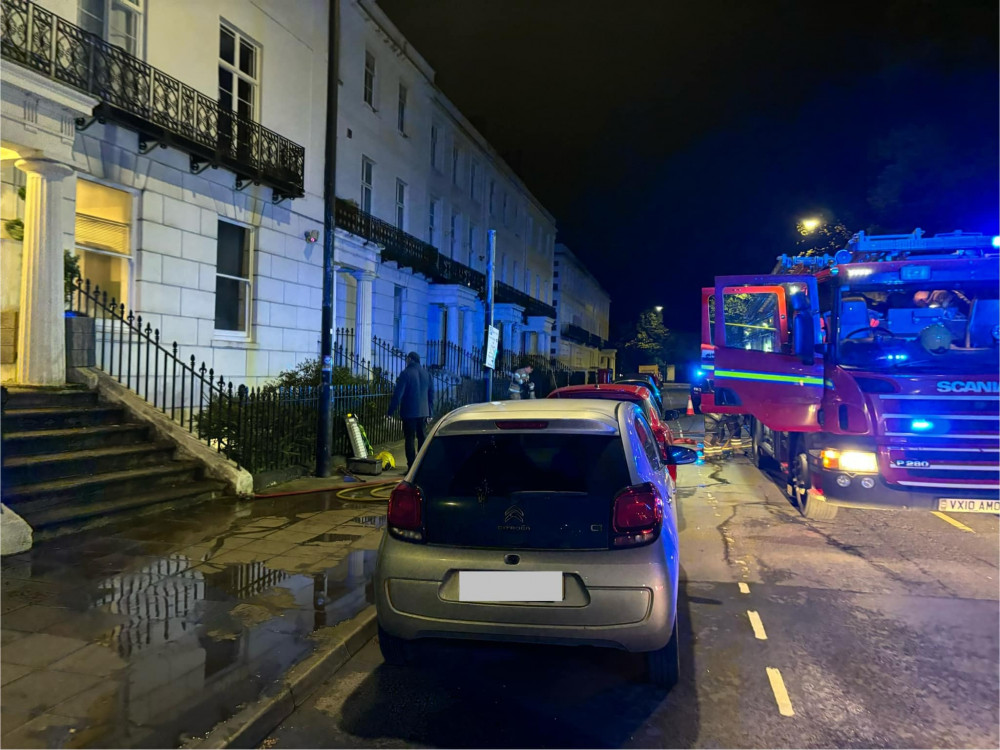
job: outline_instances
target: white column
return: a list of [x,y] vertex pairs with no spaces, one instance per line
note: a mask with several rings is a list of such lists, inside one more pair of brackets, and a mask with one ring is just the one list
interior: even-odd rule
[[459,307],[455,304],[450,304],[447,306],[446,327],[446,338],[449,343],[460,346],[461,342],[459,335]]
[[27,174],[25,208],[20,309],[18,332],[17,379],[20,384],[52,386],[65,384],[66,375],[65,340],[64,255],[62,225],[62,181],[74,171],[67,165],[41,158],[19,159],[14,165]]
[[371,362],[372,358],[372,328],[373,284],[376,274],[370,271],[362,271],[353,273],[357,281],[357,290],[355,312],[355,359]]
[[462,346],[465,350],[470,352],[475,348],[482,346],[482,343],[477,340],[482,337],[482,332],[477,331],[476,320],[476,310],[473,308],[464,308],[465,313],[462,340]]

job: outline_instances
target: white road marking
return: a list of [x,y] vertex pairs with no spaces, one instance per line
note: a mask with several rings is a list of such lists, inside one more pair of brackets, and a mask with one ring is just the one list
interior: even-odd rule
[[767,640],[767,636],[762,621],[757,611],[748,611],[747,613],[753,629],[756,638],[762,640]]
[[779,709],[779,713],[784,716],[794,716],[794,712],[780,672],[777,668],[766,667],[766,670],[775,699]]
[[746,594],[750,593],[749,585],[744,582],[738,582],[738,586],[741,593]]

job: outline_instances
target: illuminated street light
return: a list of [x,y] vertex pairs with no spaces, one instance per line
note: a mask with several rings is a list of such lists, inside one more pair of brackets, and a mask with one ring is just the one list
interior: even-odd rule
[[804,232],[812,232],[816,230],[820,225],[822,223],[820,219],[814,218],[810,218],[808,219],[803,219],[800,223],[801,227]]
[[660,313],[664,309],[663,306],[655,306],[654,309],[657,313]]

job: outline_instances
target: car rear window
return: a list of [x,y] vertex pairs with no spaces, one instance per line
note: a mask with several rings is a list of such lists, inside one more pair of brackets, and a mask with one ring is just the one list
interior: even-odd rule
[[546,431],[535,433],[515,433],[480,435],[450,435],[433,438],[419,466],[415,481],[428,498],[452,495],[475,495],[485,490],[492,496],[508,496],[512,493],[545,491],[576,492],[610,497],[631,482],[620,435],[563,434]]

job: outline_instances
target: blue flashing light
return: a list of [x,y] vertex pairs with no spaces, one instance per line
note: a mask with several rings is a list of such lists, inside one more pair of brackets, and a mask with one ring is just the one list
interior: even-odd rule
[[992,239],[992,246],[995,248],[1000,248],[1000,236],[994,236]]
[[887,359],[894,361],[905,361],[909,358],[907,353],[897,353],[895,354],[891,354],[887,355]]
[[697,370],[696,371],[696,377],[703,377],[705,374],[703,370],[699,369]]
[[917,432],[925,432],[933,429],[934,423],[925,419],[913,419],[910,425],[912,431]]

